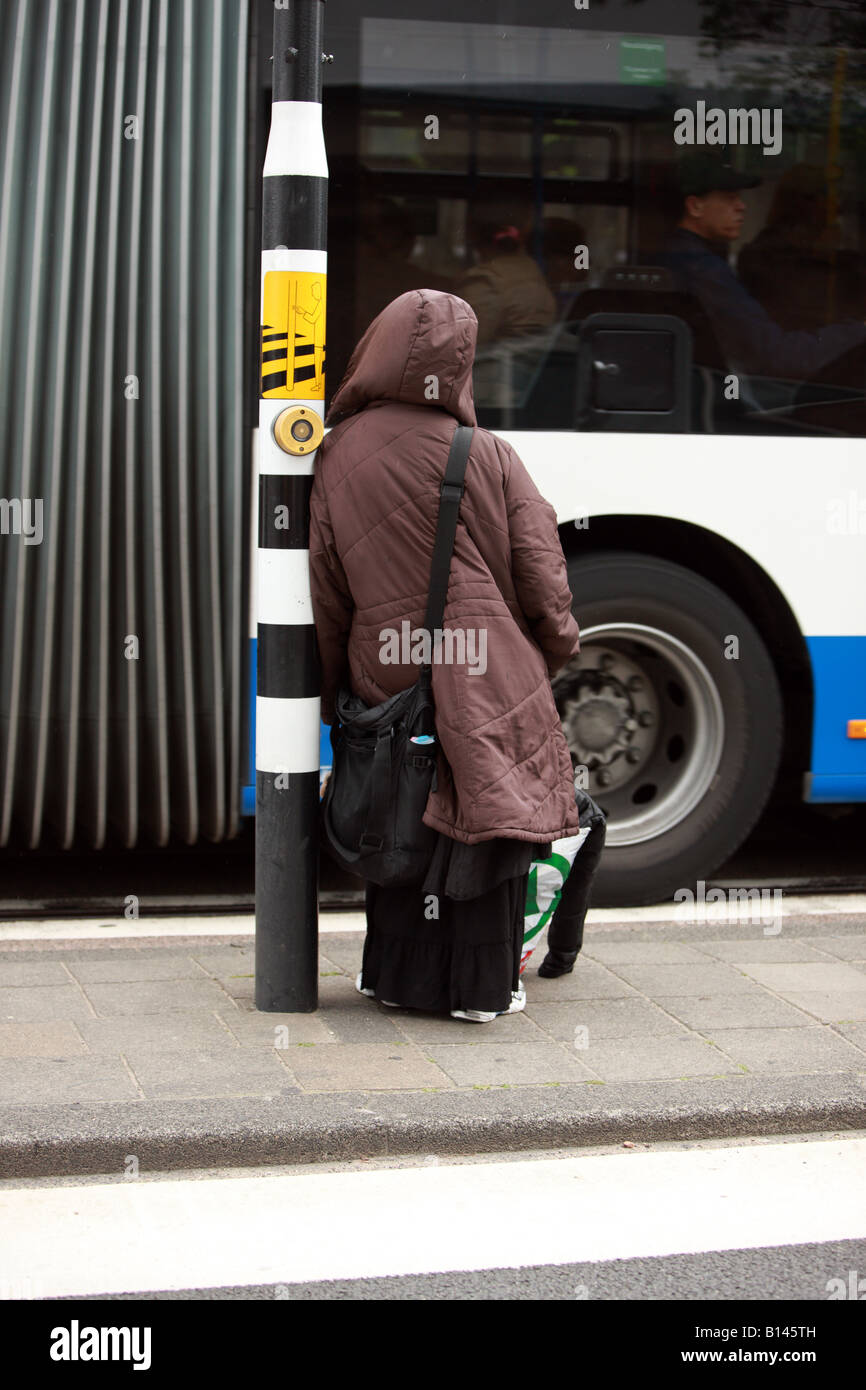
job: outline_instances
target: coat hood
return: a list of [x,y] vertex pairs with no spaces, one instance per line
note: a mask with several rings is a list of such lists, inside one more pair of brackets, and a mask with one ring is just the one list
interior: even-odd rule
[[477,317],[468,302],[447,292],[430,289],[412,289],[392,301],[369,325],[351,356],[346,372],[329,408],[324,424],[329,426],[379,400],[421,405],[430,404],[446,410],[463,425],[477,426],[472,390],[472,372],[478,329]]

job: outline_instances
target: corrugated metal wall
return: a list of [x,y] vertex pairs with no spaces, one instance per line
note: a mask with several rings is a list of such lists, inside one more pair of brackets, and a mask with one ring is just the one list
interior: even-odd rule
[[238,830],[243,702],[242,560],[249,446],[242,436],[244,378],[243,295],[247,110],[247,0],[4,0],[0,8],[0,790],[0,844],[97,847],[227,838]]

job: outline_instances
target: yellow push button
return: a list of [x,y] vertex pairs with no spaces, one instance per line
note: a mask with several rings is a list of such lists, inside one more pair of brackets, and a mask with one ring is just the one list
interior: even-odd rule
[[854,739],[866,739],[866,719],[854,719],[847,722],[847,737]]
[[275,419],[273,427],[276,442],[286,452],[297,455],[313,452],[322,441],[324,430],[323,425],[318,413],[306,407],[288,407]]

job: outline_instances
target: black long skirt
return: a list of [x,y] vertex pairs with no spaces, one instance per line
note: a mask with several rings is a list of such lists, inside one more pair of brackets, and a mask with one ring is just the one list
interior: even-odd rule
[[438,1013],[467,1009],[500,1012],[509,1009],[512,991],[518,989],[529,862],[541,847],[504,839],[467,847],[440,835],[429,872],[419,886],[382,888],[368,883],[366,894],[367,931],[363,955],[361,987],[373,989],[377,998],[411,1008]]

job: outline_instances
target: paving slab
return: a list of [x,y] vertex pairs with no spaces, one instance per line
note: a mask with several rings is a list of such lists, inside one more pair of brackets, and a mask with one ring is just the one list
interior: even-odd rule
[[388,1043],[393,1040],[402,1042],[405,1036],[398,1028],[396,1018],[390,1011],[368,999],[360,1008],[355,1003],[330,1005],[327,1010],[327,1025],[335,1041],[346,1045]]
[[160,1014],[206,1008],[218,1009],[226,1004],[227,994],[221,987],[203,978],[195,979],[131,982],[89,983],[82,987],[96,1014],[103,1017],[134,1016]]
[[560,1045],[552,1041],[530,1042],[513,1049],[479,1041],[468,1046],[457,1044],[434,1044],[427,1047],[427,1054],[458,1086],[473,1087],[484,1085],[532,1085],[584,1081],[591,1079],[594,1073],[586,1068],[576,1054],[572,1056]]
[[809,938],[806,943],[818,950],[841,959],[862,962],[866,962],[866,935],[861,936],[833,936]]
[[218,1014],[212,1011],[191,1008],[188,1012],[175,1011],[167,1014],[150,1014],[81,1020],[76,1026],[88,1049],[94,1053],[124,1053],[135,1046],[155,1051],[168,1051],[206,1047],[212,1051],[237,1049],[241,1042]]
[[223,977],[213,980],[231,1000],[237,1002],[242,1000],[249,1001],[251,1007],[255,1007],[255,984],[253,975],[247,976]]
[[387,1043],[391,1040],[400,1040],[404,1037],[397,1025],[397,1018],[406,1016],[405,1011],[392,1010],[372,999],[359,993],[354,986],[354,977],[341,975],[319,980],[319,1016],[323,1018],[336,1041],[346,1044],[366,1044]]
[[708,941],[700,945],[700,951],[717,959],[736,965],[743,963],[760,963],[826,961],[826,955],[815,948],[817,943],[781,936],[773,938],[757,938],[747,941]]
[[840,1023],[833,1026],[833,1032],[847,1039],[866,1053],[866,1022],[860,1023]]
[[63,1104],[68,1105],[78,1102],[106,1102],[138,1099],[141,1093],[121,1057],[74,1056],[63,1058],[50,1057],[5,1059],[0,1062],[0,1098],[24,1097],[31,1106]]
[[[216,947],[210,946],[200,947],[193,943],[186,948],[190,959],[194,960],[206,973],[217,979],[243,977],[254,974],[254,947],[251,940],[241,947]],[[329,974],[338,969],[324,951],[320,950],[318,958],[318,968],[320,972]]]
[[582,954],[590,959],[612,965],[629,963],[660,964],[691,962],[705,962],[701,949],[683,943],[675,942],[633,940],[622,942],[589,940]]
[[321,1014],[299,1014],[261,1013],[257,1011],[225,1008],[219,1012],[218,1019],[232,1039],[242,1047],[279,1050],[303,1043],[325,1043],[337,1041]]
[[137,1049],[123,1055],[146,1099],[167,1099],[279,1095],[288,1089],[298,1090],[290,1064],[281,1060],[289,1057],[289,1050],[250,1053],[241,1049],[230,1052],[214,1052],[192,1049],[174,1052],[156,1052]]
[[0,987],[0,1022],[47,1022],[60,1020],[73,1021],[96,1017],[95,1011],[77,984],[70,983],[63,985],[26,986]]
[[816,1021],[813,1015],[789,1002],[783,1001],[763,991],[748,994],[726,995],[715,997],[687,996],[658,996],[656,1002],[664,1010],[691,1028],[701,1033],[727,1027],[785,1027],[808,1026]]
[[[420,1046],[436,1043],[454,1044],[456,1026],[455,1021],[449,1017],[404,1010],[394,1013],[393,1022],[398,1031],[410,1041]],[[545,1040],[546,1032],[525,1011],[519,1014],[505,1015],[483,1026],[483,1039],[487,1041],[510,1045]],[[477,1037],[466,1042],[478,1041]],[[466,1028],[473,1026],[466,1023]]]
[[543,1030],[558,1040],[573,1043],[577,1029],[582,1031],[589,1040],[638,1036],[686,1036],[688,1031],[685,1025],[654,1004],[639,998],[568,1001],[549,1003],[534,1003],[527,1011],[531,1019]]
[[803,990],[786,992],[785,999],[792,1005],[811,1015],[819,1021],[830,1023],[846,1023],[866,1021],[866,991],[845,990],[836,992]]
[[80,1055],[88,1052],[88,1046],[79,1029],[73,1022],[55,1021],[51,1023],[0,1023],[0,1058],[41,1057],[58,1057]]
[[741,1071],[743,1067],[703,1037],[644,1037],[594,1041],[579,1056],[596,1077],[605,1082],[670,1079],[687,1079],[702,1076],[720,1076]]
[[133,954],[118,953],[107,959],[83,959],[69,964],[68,969],[77,981],[86,987],[91,983],[155,981],[182,979],[205,980],[206,976],[200,966],[191,958],[174,953],[140,959]]
[[208,972],[216,976],[248,972],[254,968],[254,944],[250,942],[243,947],[203,948],[192,948],[189,952],[190,958]]
[[713,1033],[713,1041],[730,1057],[752,1071],[795,1074],[846,1071],[866,1073],[866,1051],[841,1038],[827,1026],[811,1026],[806,1028],[780,1029],[720,1029]]
[[320,937],[320,950],[332,963],[353,978],[361,968],[361,961],[364,937],[363,931],[358,933],[332,934]]
[[[232,992],[253,994],[254,990],[255,962],[253,946],[250,944],[243,949],[191,949],[188,956],[199,968],[199,975],[203,978],[208,976]],[[342,973],[326,955],[320,954],[318,960],[319,977]]]
[[44,960],[16,961],[6,959],[0,966],[0,985],[4,988],[26,986],[57,985],[70,985],[70,973],[61,962]]
[[639,992],[653,996],[677,994],[681,995],[716,996],[755,993],[757,984],[739,971],[727,965],[702,962],[698,964],[622,964],[615,967],[618,975]]
[[347,1005],[334,1005],[327,1010],[328,1026],[336,1041],[348,1045],[381,1043],[386,1044],[392,1040],[402,1041],[405,1035],[399,1030],[396,1017],[383,1007],[370,1000],[365,1009]]
[[447,1074],[406,1040],[396,1038],[391,1044],[372,1044],[322,1045],[298,1050],[291,1058],[291,1068],[305,1092],[328,1092],[354,1090],[365,1088],[374,1091],[399,1090],[449,1087],[452,1083]]
[[847,964],[822,962],[802,963],[745,964],[740,967],[747,975],[759,984],[780,994],[787,995],[805,990],[832,993],[866,990],[866,975]]
[[548,1002],[567,1000],[638,997],[638,991],[618,974],[587,957],[572,973],[557,978],[545,980],[538,976],[537,967],[528,966],[524,974],[524,980],[527,986],[534,981],[540,990],[538,997]]

